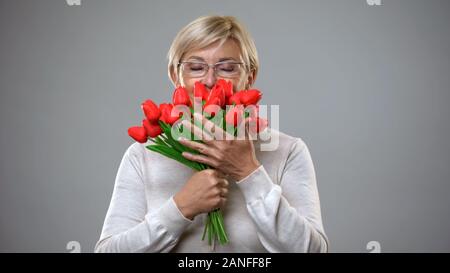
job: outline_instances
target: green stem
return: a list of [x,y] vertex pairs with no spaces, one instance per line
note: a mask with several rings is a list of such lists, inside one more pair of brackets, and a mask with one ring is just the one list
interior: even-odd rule
[[207,216],[206,219],[206,221],[202,237],[202,242],[204,239],[206,234],[209,221],[209,216]]
[[[146,146],[150,150],[161,154],[185,165],[194,170],[199,171],[212,168],[210,166],[197,162],[189,160],[182,156],[182,152],[189,152],[194,154],[199,153],[183,145],[173,138],[171,134],[171,126],[160,121],[160,125],[164,133],[155,138],[149,138],[155,144]],[[209,245],[213,245],[213,244],[217,238],[220,244],[225,244],[229,242],[224,226],[223,216],[220,210],[218,209],[208,213],[202,237],[204,241],[206,234],[208,234],[208,241]]]

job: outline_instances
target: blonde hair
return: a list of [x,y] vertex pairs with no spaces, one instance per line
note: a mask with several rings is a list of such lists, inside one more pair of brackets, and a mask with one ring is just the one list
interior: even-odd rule
[[234,39],[238,44],[241,50],[241,53],[247,72],[254,71],[254,77],[256,78],[259,66],[258,54],[253,40],[249,33],[245,28],[235,17],[229,16],[222,16],[212,15],[199,17],[181,29],[174,39],[167,55],[168,61],[168,76],[175,85],[173,76],[176,75],[179,79],[179,66],[178,64],[185,54],[190,51],[204,48],[218,41],[222,44],[229,39]]

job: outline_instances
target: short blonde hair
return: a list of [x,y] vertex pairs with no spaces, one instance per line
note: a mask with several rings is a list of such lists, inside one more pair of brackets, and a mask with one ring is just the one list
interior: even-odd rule
[[179,66],[178,64],[185,54],[190,51],[204,48],[218,41],[222,44],[228,39],[234,39],[238,44],[241,50],[241,53],[247,72],[254,71],[254,77],[256,78],[259,66],[259,61],[256,47],[252,38],[249,33],[241,23],[234,16],[225,16],[212,15],[208,16],[203,16],[198,18],[182,28],[173,41],[167,56],[168,60],[168,75],[174,84],[173,74],[179,78]]

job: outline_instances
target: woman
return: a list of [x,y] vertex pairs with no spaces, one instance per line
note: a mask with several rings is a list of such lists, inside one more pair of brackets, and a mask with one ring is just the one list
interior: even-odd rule
[[[328,241],[323,229],[314,168],[307,145],[300,139],[272,130],[271,134],[279,138],[279,147],[274,151],[260,151],[258,141],[244,140],[213,140],[202,144],[187,140],[182,143],[199,151],[199,155],[183,154],[186,158],[213,166],[215,170],[195,172],[173,160],[147,150],[143,144],[135,143],[129,147],[123,158],[117,174],[113,195],[100,238],[95,247],[95,252],[211,252],[211,247],[201,239],[205,221],[206,213],[220,207],[224,216],[225,228],[231,243],[224,245],[216,245],[214,251],[219,252],[327,252]],[[168,54],[169,64],[168,68],[169,76],[176,87],[183,86],[192,94],[195,81],[200,81],[210,90],[219,78],[231,81],[235,90],[249,89],[255,81],[258,70],[258,56],[253,40],[244,28],[233,16],[207,16],[198,18],[183,28],[174,39]]]

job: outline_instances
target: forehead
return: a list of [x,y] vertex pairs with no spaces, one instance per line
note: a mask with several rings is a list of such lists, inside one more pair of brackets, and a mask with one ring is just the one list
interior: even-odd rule
[[209,62],[215,62],[220,61],[226,59],[230,59],[241,60],[241,51],[239,46],[237,42],[233,39],[229,39],[220,46],[220,40],[204,48],[200,49],[195,49],[190,51],[185,54],[185,59],[192,59],[203,60]]

